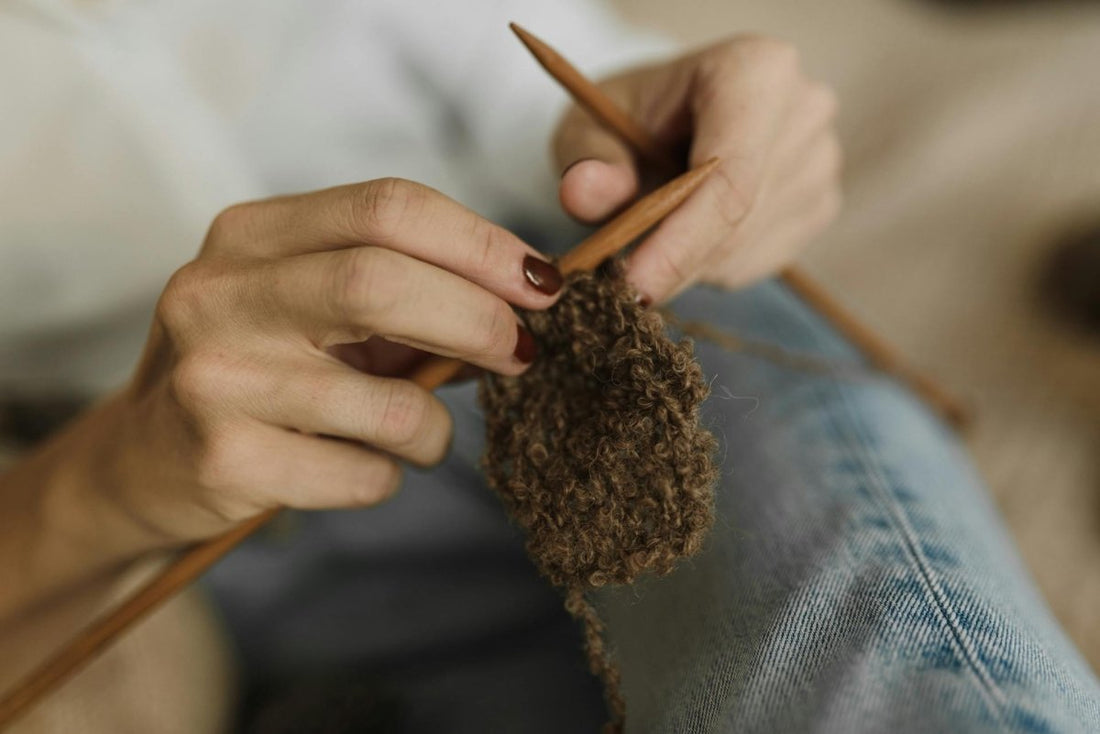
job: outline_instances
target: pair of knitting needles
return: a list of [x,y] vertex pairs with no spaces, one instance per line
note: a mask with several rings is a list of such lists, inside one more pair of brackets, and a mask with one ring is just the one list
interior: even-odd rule
[[[0,729],[8,726],[40,699],[72,675],[130,627],[203,574],[241,542],[272,520],[281,509],[274,508],[246,521],[224,535],[194,545],[116,609],[96,621],[34,671],[0,701]],[[720,162],[714,159],[680,176],[642,198],[591,235],[557,262],[563,274],[591,269],[628,245],[674,210],[696,190]],[[820,288],[793,268],[783,272],[784,281],[807,302],[815,307],[867,355],[874,365],[906,382],[955,425],[962,424],[965,413],[939,387],[906,366],[891,349],[826,296]],[[510,27],[544,67],[586,110],[635,149],[640,155],[666,171],[675,170],[676,166],[642,127],[637,125],[595,86],[550,47],[515,24]],[[427,360],[411,378],[424,389],[434,390],[455,376],[463,364],[459,360],[437,357]]]

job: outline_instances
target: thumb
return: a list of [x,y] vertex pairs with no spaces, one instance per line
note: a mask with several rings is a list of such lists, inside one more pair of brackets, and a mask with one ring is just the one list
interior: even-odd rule
[[636,196],[639,186],[638,173],[634,157],[627,146],[593,119],[588,113],[574,106],[562,121],[554,141],[555,158],[562,173],[559,189],[559,197],[564,210],[573,217],[583,222],[591,223],[603,220]]

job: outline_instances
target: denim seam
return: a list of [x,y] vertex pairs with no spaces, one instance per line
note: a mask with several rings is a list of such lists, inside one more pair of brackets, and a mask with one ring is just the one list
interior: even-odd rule
[[[842,383],[834,383],[851,423],[847,431],[835,417],[830,421],[846,441],[852,454],[863,466],[874,495],[887,511],[899,535],[905,553],[941,622],[949,633],[952,646],[956,648],[964,662],[978,680],[980,693],[1001,725],[1005,725],[1005,707],[1007,699],[988,670],[977,657],[974,642],[958,623],[957,614],[944,592],[936,574],[922,552],[903,508],[889,493],[888,481],[868,454],[865,425],[859,412],[851,402],[849,392]],[[825,414],[830,415],[831,411],[826,410]]]

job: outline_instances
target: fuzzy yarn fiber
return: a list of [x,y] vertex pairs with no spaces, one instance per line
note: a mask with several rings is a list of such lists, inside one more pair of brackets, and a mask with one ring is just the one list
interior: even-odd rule
[[713,489],[717,475],[714,459],[716,440],[699,423],[699,411],[708,389],[689,340],[671,341],[660,315],[637,304],[617,262],[593,272],[570,275],[560,301],[547,311],[523,314],[539,346],[540,356],[526,373],[518,377],[485,376],[480,394],[488,428],[484,467],[489,485],[500,496],[511,518],[526,532],[528,553],[542,574],[565,593],[567,610],[584,623],[586,649],[593,672],[603,678],[612,719],[605,731],[620,731],[625,715],[617,668],[603,641],[603,625],[585,592],[609,584],[629,584],[644,573],[664,574],[700,548],[713,519]]

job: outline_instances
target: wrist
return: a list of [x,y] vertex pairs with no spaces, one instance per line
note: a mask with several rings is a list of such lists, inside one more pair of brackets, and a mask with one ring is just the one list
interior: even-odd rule
[[126,467],[119,438],[123,428],[121,397],[112,396],[90,410],[28,456],[0,479],[0,552],[9,559],[0,569],[0,586],[13,592],[0,611],[0,616],[110,574],[122,571],[130,562],[152,550],[169,546],[168,539],[147,525],[115,493]]
[[181,540],[153,524],[143,501],[152,493],[148,487],[157,481],[148,470],[140,449],[150,442],[150,436],[135,425],[135,407],[127,390],[108,397],[74,426],[70,434],[63,437],[56,449],[60,455],[55,462],[65,479],[58,483],[54,512],[58,516],[69,515],[72,535],[100,548],[105,560],[120,562],[128,561],[147,552],[180,544]]

